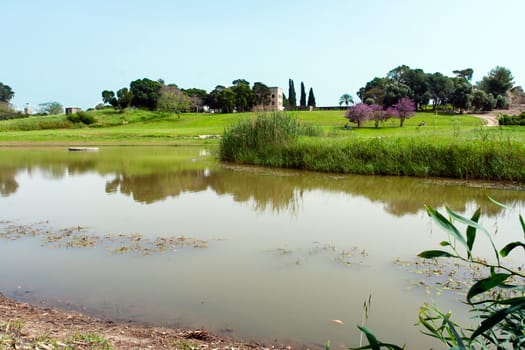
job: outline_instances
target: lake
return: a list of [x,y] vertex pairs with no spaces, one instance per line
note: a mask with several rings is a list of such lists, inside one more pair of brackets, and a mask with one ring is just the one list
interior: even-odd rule
[[[469,217],[478,206],[482,207],[482,224],[496,234],[497,245],[522,238],[518,217],[525,205],[525,192],[516,187],[445,180],[340,175],[269,169],[221,164],[216,161],[215,148],[191,147],[101,147],[99,152],[68,152],[66,147],[14,148],[0,148],[0,278],[0,292],[9,297],[38,304],[77,310],[106,319],[178,327],[203,327],[217,334],[270,343],[275,341],[321,347],[330,338],[333,348],[358,346],[360,334],[356,326],[362,322],[364,301],[371,295],[371,305],[366,324],[380,339],[418,349],[436,345],[415,327],[419,308],[425,302],[433,302],[444,311],[451,310],[458,320],[468,324],[466,310],[457,300],[462,298],[459,293],[432,287],[422,271],[414,272],[415,256],[422,250],[435,249],[447,235],[425,215],[424,204],[442,209],[446,205]],[[503,209],[491,203],[487,195],[511,207]],[[484,256],[491,250],[480,248],[476,252]]]

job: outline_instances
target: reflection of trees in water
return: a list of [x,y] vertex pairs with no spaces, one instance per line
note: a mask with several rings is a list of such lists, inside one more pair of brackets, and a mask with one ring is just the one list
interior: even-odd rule
[[236,202],[243,202],[254,201],[254,209],[262,211],[269,209],[277,212],[287,210],[295,214],[300,207],[302,200],[303,190],[299,184],[297,176],[290,176],[286,173],[262,171],[255,173],[251,171],[237,171],[221,169],[220,176],[215,177],[217,181],[209,185],[218,194],[231,194]]
[[53,178],[60,178],[68,174],[82,174],[95,171],[101,174],[116,174],[113,179],[106,182],[105,191],[109,193],[118,192],[130,196],[136,201],[150,203],[177,196],[189,191],[195,192],[213,189],[218,195],[229,194],[238,202],[253,202],[254,210],[265,210],[297,212],[302,205],[303,195],[310,191],[318,190],[364,197],[373,202],[381,203],[387,212],[397,216],[416,213],[423,210],[425,204],[435,207],[446,205],[459,212],[464,212],[470,205],[481,206],[485,215],[495,215],[502,210],[488,201],[488,195],[508,205],[524,205],[525,191],[473,188],[459,182],[397,177],[383,177],[322,174],[296,171],[286,171],[248,167],[214,167],[211,171],[206,170],[206,163],[195,162],[199,149],[187,149],[160,148],[148,149],[134,148],[132,153],[127,148],[95,155],[70,155],[53,151],[22,152],[18,155],[3,159],[0,153],[0,161],[10,165],[0,167],[0,192],[4,197],[15,193],[19,186],[15,179],[15,174],[24,169],[30,173],[36,169]]
[[108,194],[118,192],[132,197],[136,201],[146,203],[151,203],[171,197],[175,197],[185,192],[191,191],[193,192],[204,191],[208,186],[209,177],[206,170],[198,171],[182,171],[170,173],[139,175],[134,176],[123,173],[116,175],[114,179],[106,183],[105,190]]
[[414,214],[424,209],[424,205],[438,207],[446,205],[459,212],[464,212],[470,204],[480,205],[485,215],[496,215],[503,209],[489,202],[488,195],[510,206],[524,203],[525,197],[525,192],[505,189],[492,189],[475,188],[460,182],[419,179],[415,178],[360,176],[341,176],[326,174],[295,172],[296,173],[265,170],[259,172],[222,170],[220,175],[221,187],[212,186],[217,193],[232,193],[237,201],[246,201],[252,198],[256,203],[256,208],[262,209],[266,208],[296,210],[301,204],[303,194],[308,191],[317,190],[349,194],[355,196],[362,196],[373,202],[382,203],[386,211],[396,216]]
[[16,172],[16,170],[8,171],[5,170],[5,169],[1,169],[3,170],[0,170],[0,194],[7,197],[8,196],[15,193],[17,190],[19,186],[15,178]]
[[208,173],[204,171],[181,171],[174,173],[135,176],[122,174],[106,184],[106,192],[116,192],[119,188],[121,193],[132,195],[135,200],[148,203],[179,195],[188,191],[203,191],[211,187],[218,195],[230,194],[236,202],[248,202],[253,201],[255,210],[289,211],[295,214],[301,206],[304,192],[318,190],[364,197],[373,202],[382,203],[385,211],[396,216],[411,214],[424,210],[424,205],[438,207],[446,205],[459,212],[465,212],[470,205],[481,206],[485,215],[496,215],[503,209],[494,205],[487,199],[489,195],[510,206],[523,203],[525,199],[525,192],[505,189],[483,189],[470,187],[457,182],[450,181],[446,184],[437,180],[391,177],[353,176],[344,176],[250,168],[234,169],[218,168]]

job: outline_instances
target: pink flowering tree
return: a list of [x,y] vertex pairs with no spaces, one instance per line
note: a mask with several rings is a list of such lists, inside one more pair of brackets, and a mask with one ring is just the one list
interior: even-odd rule
[[363,103],[359,103],[355,105],[350,107],[349,107],[345,113],[345,117],[351,122],[356,123],[358,128],[360,128],[362,124],[371,118],[372,114],[371,107]]
[[400,127],[402,127],[404,123],[405,119],[407,119],[414,115],[415,115],[416,107],[414,101],[408,98],[401,98],[393,107],[397,112],[398,116],[397,116],[400,120]]
[[392,115],[388,114],[386,110],[384,110],[382,106],[377,104],[372,104],[371,106],[370,104],[371,115],[371,119],[374,120],[374,124],[377,129],[379,127],[379,123],[382,123],[388,120],[391,116]]

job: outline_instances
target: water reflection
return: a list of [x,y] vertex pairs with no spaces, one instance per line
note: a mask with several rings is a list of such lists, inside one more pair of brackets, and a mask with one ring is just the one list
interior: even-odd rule
[[426,204],[436,207],[447,205],[457,211],[463,212],[472,202],[481,207],[486,215],[495,215],[502,209],[489,203],[489,195],[510,206],[519,205],[525,199],[525,192],[515,189],[495,188],[483,183],[473,187],[460,182],[394,177],[348,176],[220,165],[215,162],[212,151],[199,148],[149,147],[107,147],[96,153],[69,153],[62,148],[14,149],[0,149],[0,193],[4,196],[10,196],[20,189],[16,178],[17,174],[25,171],[29,174],[37,168],[49,177],[55,179],[94,172],[107,178],[104,191],[108,193],[120,193],[129,196],[138,202],[148,204],[179,196],[186,192],[199,192],[211,189],[219,195],[232,195],[236,202],[252,202],[255,210],[289,211],[294,214],[301,206],[304,191],[318,190],[364,197],[373,202],[381,203],[385,211],[396,216],[418,213]]

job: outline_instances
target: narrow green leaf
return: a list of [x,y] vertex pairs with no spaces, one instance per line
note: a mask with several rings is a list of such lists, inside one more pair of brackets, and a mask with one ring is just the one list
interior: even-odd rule
[[501,256],[504,257],[508,256],[513,249],[517,247],[523,247],[521,248],[525,249],[525,244],[517,241],[518,242],[512,242],[506,245],[500,252]]
[[520,213],[520,217],[521,227],[523,230],[523,238],[525,238],[525,220],[523,220],[523,215],[522,217]]
[[[498,251],[493,241],[491,234],[482,226],[476,222],[475,222],[464,217],[454,212],[450,209],[447,206],[447,212],[454,218],[458,221],[469,226],[469,227],[473,227],[481,231],[488,237],[496,257],[498,264],[500,263],[500,257],[498,253]],[[471,255],[469,252],[469,257],[470,259]],[[467,249],[470,251],[467,245]]]
[[497,273],[490,275],[492,276],[478,281],[469,289],[467,296],[467,300],[469,303],[471,298],[477,295],[485,292],[501,284],[508,278],[512,275],[510,274]]
[[440,245],[444,247],[445,246],[449,246],[451,245],[450,242],[446,241],[442,241],[441,240]]
[[361,326],[358,325],[358,327],[366,336],[369,343],[369,344],[370,345],[357,348],[350,348],[353,350],[363,350],[367,349],[374,350],[381,350],[382,347],[384,347],[391,350],[404,350],[404,346],[400,347],[394,344],[385,343],[379,342],[375,336],[365,327]]
[[504,319],[510,314],[522,309],[525,309],[525,302],[521,302],[509,307],[505,309],[501,309],[495,312],[488,318],[481,322],[480,326],[473,332],[471,336],[471,340],[474,340],[478,336],[482,334],[500,322]]
[[453,257],[455,256],[445,251],[437,250],[427,250],[429,251],[424,251],[419,254],[418,253],[418,257],[426,259],[438,258],[439,257]]
[[[448,207],[446,207],[447,213],[454,219],[459,222],[472,227],[480,230],[484,232],[489,235],[490,235],[489,231],[486,229],[476,221],[466,218],[458,214],[452,210]],[[474,213],[473,218],[474,218],[477,213],[477,210],[476,213]],[[478,220],[479,218],[479,214],[478,214]],[[479,209],[478,209],[479,212],[481,210]]]
[[446,317],[446,321],[449,329],[451,331],[454,338],[455,339],[458,346],[458,349],[463,350],[467,349],[466,348],[463,342],[463,341],[457,332],[452,322],[447,318]]
[[328,340],[325,346],[325,350],[329,350],[331,349],[331,345],[330,340]]
[[358,325],[358,327],[365,335],[366,336],[370,346],[372,350],[380,350],[380,345],[378,341],[374,335],[365,327],[361,326]]
[[497,201],[490,196],[488,196],[488,199],[495,204],[505,209],[509,209],[511,208],[506,205],[498,201]]
[[427,206],[427,211],[428,215],[434,219],[448,234],[450,234],[457,240],[465,246],[467,246],[467,243],[465,239],[454,225],[435,209]]
[[517,298],[513,298],[507,299],[497,300],[494,302],[495,304],[506,305],[512,305],[520,303],[525,303],[525,297],[515,297]]
[[[471,257],[471,253],[475,240],[476,236],[477,228],[469,225],[466,232],[467,238],[468,255]],[[478,223],[480,217],[481,211],[479,207],[473,215],[471,219],[472,222]]]

